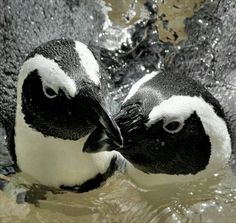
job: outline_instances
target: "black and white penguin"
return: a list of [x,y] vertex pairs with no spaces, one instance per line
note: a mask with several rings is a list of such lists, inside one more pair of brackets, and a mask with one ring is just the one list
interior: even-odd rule
[[204,177],[210,176],[225,166],[231,155],[231,139],[222,107],[214,97],[201,85],[197,82],[181,74],[173,74],[165,71],[157,72],[154,71],[146,75],[133,85],[122,105],[120,112],[116,115],[115,119],[121,131],[124,141],[124,146],[119,148],[108,138],[103,130],[97,129],[90,135],[83,150],[87,152],[110,151],[115,150],[119,152],[128,160],[127,165],[127,172],[139,185],[150,187],[161,184],[165,184],[190,181]]
[[96,187],[110,175],[114,172],[116,156],[114,154],[106,152],[98,154],[86,154],[81,151],[88,136],[96,127],[103,128],[107,134],[118,147],[122,145],[122,138],[119,129],[110,114],[110,100],[106,85],[106,74],[90,49],[81,42],[68,39],[56,39],[43,44],[30,53],[26,60],[21,68],[18,78],[17,93],[17,106],[15,124],[15,157],[20,170],[30,175],[42,184],[49,186],[67,188],[76,187],[78,191],[87,191]]

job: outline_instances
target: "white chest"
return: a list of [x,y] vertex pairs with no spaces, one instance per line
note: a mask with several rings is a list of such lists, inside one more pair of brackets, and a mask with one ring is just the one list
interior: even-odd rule
[[70,186],[79,185],[94,177],[99,173],[104,173],[109,166],[111,158],[115,155],[112,153],[104,152],[96,154],[87,154],[82,152],[83,145],[87,137],[87,136],[77,141],[64,140],[51,137],[45,137],[40,133],[32,129],[26,125],[21,114],[18,113],[18,116],[16,120],[15,135],[15,145],[18,167],[24,172],[30,175],[44,185],[58,187],[62,185]]

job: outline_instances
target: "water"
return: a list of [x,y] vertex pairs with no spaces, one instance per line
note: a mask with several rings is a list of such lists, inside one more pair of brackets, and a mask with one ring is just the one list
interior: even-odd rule
[[[38,222],[42,223],[61,222],[75,223],[82,222],[121,222],[134,223],[139,222],[192,223],[235,222],[236,216],[236,180],[234,162],[230,165],[210,178],[186,184],[177,184],[160,186],[151,190],[139,188],[124,174],[118,173],[107,181],[104,186],[90,192],[79,194],[63,191],[59,191],[36,185],[30,187],[31,178],[22,173],[17,174],[10,178],[1,176],[6,181],[10,182],[0,194],[0,223],[31,223]],[[158,8],[157,20],[149,31],[143,33],[152,38],[152,42],[137,40],[138,45],[133,54],[138,57],[135,64],[132,52],[121,57],[118,51],[112,54],[112,58],[120,62],[109,69],[114,72],[119,74],[117,79],[112,79],[111,84],[116,89],[113,93],[118,103],[126,94],[133,82],[139,78],[136,74],[140,69],[144,73],[148,70],[156,69],[151,62],[155,60],[158,67],[165,66],[174,72],[189,72],[190,76],[201,81],[223,104],[228,103],[226,111],[234,111],[234,103],[231,103],[230,99],[234,100],[234,75],[235,68],[234,45],[236,29],[236,17],[234,13],[233,1],[205,1],[171,0],[161,1],[157,0]],[[98,39],[103,45],[111,49],[118,48],[117,41],[124,41],[127,37],[127,46],[132,45],[131,36],[133,32],[133,25],[141,16],[144,20],[150,16],[148,12],[143,6],[144,1],[125,1],[107,0],[107,4],[114,10],[109,12],[109,16],[113,24]],[[146,54],[151,54],[147,46],[145,51],[139,48],[143,43],[145,47],[152,43],[157,49],[151,57]],[[30,189],[27,200],[32,203],[24,202],[25,194]],[[231,116],[232,128],[234,130],[234,112]],[[121,75],[127,70],[127,76]],[[3,139],[5,133],[1,131]],[[222,71],[226,76],[221,76]]]
[[[236,179],[229,169],[225,169],[220,173],[207,180],[182,185],[167,185],[159,187],[154,190],[143,190],[137,187],[131,182],[127,176],[118,174],[110,179],[103,187],[87,193],[78,194],[67,192],[56,194],[49,192],[45,195],[46,200],[38,200],[36,206],[28,203],[16,204],[15,199],[14,190],[25,190],[19,187],[19,183],[25,180],[26,177],[22,175],[16,180],[9,185],[5,192],[0,193],[1,200],[0,211],[0,216],[1,222],[103,222],[199,222],[233,222],[236,216],[235,209],[236,192],[235,185]],[[37,193],[42,193],[39,188]]]

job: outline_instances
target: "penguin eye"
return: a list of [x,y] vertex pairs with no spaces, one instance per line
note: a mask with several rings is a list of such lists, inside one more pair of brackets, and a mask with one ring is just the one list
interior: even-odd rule
[[179,132],[183,127],[184,123],[178,120],[176,120],[168,122],[163,125],[163,128],[166,132],[174,134],[175,133]]
[[45,93],[46,97],[50,98],[51,99],[55,98],[57,95],[57,94],[52,88],[45,86],[44,88],[43,86],[44,95]]

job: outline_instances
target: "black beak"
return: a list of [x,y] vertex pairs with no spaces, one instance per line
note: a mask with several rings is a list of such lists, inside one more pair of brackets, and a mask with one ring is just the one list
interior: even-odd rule
[[109,137],[108,138],[107,134],[104,129],[97,128],[90,134],[87,140],[84,145],[83,150],[83,152],[91,153],[95,153],[105,151],[119,150],[123,145],[123,142],[122,144],[118,144],[113,140]]
[[[109,139],[107,135],[104,130],[105,129],[97,128],[89,135],[89,136],[87,140],[84,145],[83,150],[83,152],[91,153],[95,153],[103,151],[110,151],[109,146],[110,142],[111,144],[113,140]],[[115,143],[114,144],[115,146]]]
[[94,152],[98,152],[104,150],[105,152],[104,146],[110,144],[115,147],[119,148],[123,146],[123,140],[119,127],[109,113],[98,103],[97,102],[94,108],[96,112],[99,116],[97,120],[96,121],[97,128],[91,133],[84,145],[83,150],[85,152],[91,153]]

